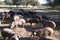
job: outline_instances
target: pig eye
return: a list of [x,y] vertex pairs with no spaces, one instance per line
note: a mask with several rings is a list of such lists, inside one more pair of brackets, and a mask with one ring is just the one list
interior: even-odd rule
[[34,35],[36,35],[36,32],[34,32]]

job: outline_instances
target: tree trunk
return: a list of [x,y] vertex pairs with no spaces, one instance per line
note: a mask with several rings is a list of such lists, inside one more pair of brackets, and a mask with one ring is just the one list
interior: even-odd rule
[[18,5],[16,5],[16,9],[18,9]]
[[10,7],[11,10],[11,4],[9,5]]

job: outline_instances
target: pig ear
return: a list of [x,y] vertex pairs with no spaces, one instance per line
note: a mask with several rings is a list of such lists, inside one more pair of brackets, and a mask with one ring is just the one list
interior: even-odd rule
[[17,16],[14,16],[14,20],[19,19],[19,16],[15,15]]
[[45,30],[47,30],[52,33],[50,34],[52,35],[54,31],[53,30],[53,29],[49,27],[45,27],[44,31]]

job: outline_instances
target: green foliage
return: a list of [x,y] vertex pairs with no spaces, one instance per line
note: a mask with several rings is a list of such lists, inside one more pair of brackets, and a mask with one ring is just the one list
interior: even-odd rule
[[58,5],[60,5],[60,0],[54,0],[52,3],[51,0],[47,0],[48,3],[46,4],[41,4],[44,6],[51,6],[53,8]]
[[13,5],[18,5],[23,4],[23,1],[25,0],[13,0]]
[[9,5],[12,5],[10,4],[15,5],[28,5],[29,4],[33,6],[38,5],[38,2],[34,0],[5,0],[5,3]]
[[51,6],[53,8],[56,6],[52,4],[54,3],[50,1],[52,0],[47,0],[47,3],[46,4],[42,4],[42,6]]
[[36,6],[38,5],[38,2],[34,0],[31,0],[27,1],[26,5],[31,4],[29,5]]
[[60,0],[54,0],[53,3],[55,5],[60,5]]
[[56,6],[53,4],[54,3],[49,0],[47,4],[47,5],[52,7],[53,8]]
[[10,5],[14,2],[11,0],[6,0],[4,2],[8,5]]
[[5,3],[1,1],[0,0],[0,5],[3,5]]
[[13,5],[16,5],[17,4],[17,0],[13,0]]

